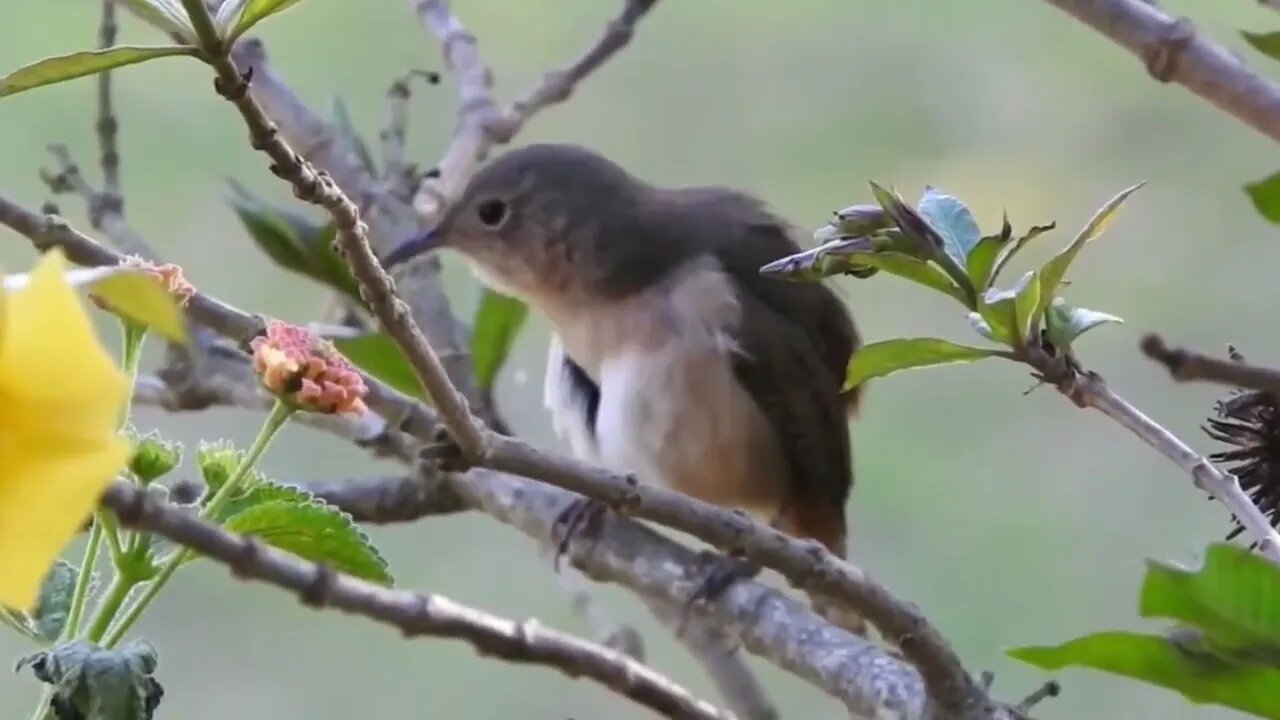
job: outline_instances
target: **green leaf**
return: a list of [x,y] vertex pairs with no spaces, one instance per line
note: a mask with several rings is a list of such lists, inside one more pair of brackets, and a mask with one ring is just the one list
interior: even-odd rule
[[995,263],[1002,248],[1010,242],[1012,235],[1012,229],[1006,213],[1002,219],[1002,227],[999,234],[982,237],[974,247],[970,250],[966,259],[966,270],[976,289],[980,292],[985,292],[990,286],[994,278]]
[[301,0],[249,0],[240,16],[237,23],[227,38],[233,41],[261,21],[272,15],[278,14],[298,4]]
[[178,55],[194,55],[194,49],[184,46],[122,46],[97,50],[76,52],[66,55],[48,58],[23,66],[0,79],[0,97],[10,96],[20,92],[159,58]]
[[[964,293],[966,306],[973,308],[976,304],[976,291],[962,265],[947,251],[946,244],[941,235],[896,193],[872,182],[871,187],[877,201],[902,232],[913,249],[906,254],[916,255],[923,260],[933,260]],[[919,253],[915,252],[913,246],[919,244]]]
[[926,186],[923,196],[917,207],[919,213],[939,235],[943,241],[945,250],[961,267],[966,264],[969,253],[981,238],[981,233],[971,211],[962,201],[931,186]]
[[995,282],[1001,271],[1010,260],[1033,239],[1056,228],[1056,223],[1052,222],[1047,224],[1034,226],[1012,244],[1005,244],[998,254],[993,267],[988,278],[988,285]]
[[1045,310],[1056,295],[1059,286],[1074,259],[1088,242],[1101,235],[1127,198],[1146,183],[1139,183],[1120,192],[1099,209],[1077,236],[1069,245],[1044,264],[1038,272],[1040,284],[1040,299],[1033,316],[1037,319],[1043,316]]
[[343,293],[357,304],[363,306],[357,283],[345,262],[332,248],[336,229],[333,223],[321,224],[287,210],[270,206],[255,197],[233,180],[230,184],[233,195],[230,201],[233,209],[258,247],[281,267],[320,282]]
[[1015,329],[1017,336],[1025,341],[1029,339],[1032,328],[1041,318],[1034,313],[1040,305],[1041,293],[1041,286],[1038,273],[1028,271],[1014,287]]
[[248,505],[225,520],[225,530],[257,537],[267,544],[311,561],[323,564],[336,570],[387,586],[394,583],[386,562],[369,539],[359,528],[351,516],[317,498],[304,502],[293,500],[270,500]]
[[762,267],[760,273],[793,280],[808,281],[841,274],[851,274],[861,277],[869,276],[868,270],[882,270],[944,293],[969,306],[967,295],[941,269],[925,260],[900,251],[885,249],[901,247],[902,243],[890,238],[874,237],[847,237],[829,242],[817,248],[782,258]]
[[404,394],[429,403],[430,399],[424,391],[412,367],[395,341],[386,333],[372,333],[351,337],[337,337],[330,339],[336,349],[358,368]]
[[44,578],[35,609],[30,615],[41,638],[48,642],[54,642],[60,635],[68,619],[75,587],[79,573],[78,568],[59,558],[53,565]]
[[[71,287],[82,287],[112,311],[154,331],[175,343],[185,343],[187,338],[185,319],[174,297],[167,292],[160,280],[145,268],[128,265],[70,269],[63,276]],[[13,291],[26,286],[32,277],[28,272],[3,276],[3,290]]]
[[1240,31],[1243,37],[1255,49],[1273,59],[1280,60],[1280,32],[1256,33],[1248,31]]
[[477,308],[471,336],[471,349],[478,386],[483,392],[491,389],[527,317],[528,307],[520,300],[486,289]]
[[150,720],[163,694],[163,689],[152,676],[158,664],[158,657],[153,645],[139,638],[115,650],[103,649],[83,640],[59,645],[50,650],[23,657],[16,662],[15,672],[29,668],[39,680],[53,686],[51,701],[58,717],[79,718],[86,720]]
[[196,34],[187,13],[180,0],[124,0],[128,5],[147,23],[167,34],[177,35],[184,40],[195,41]]
[[1053,300],[1046,311],[1044,319],[1049,341],[1057,348],[1067,348],[1080,335],[1100,325],[1107,323],[1124,323],[1121,318],[1103,312],[1069,306],[1062,297]]
[[1207,549],[1202,567],[1194,571],[1154,561],[1149,562],[1140,597],[1140,614],[1144,617],[1170,618],[1200,629],[1217,642],[1231,646],[1274,650],[1280,657],[1280,568],[1265,558],[1244,548],[1227,543],[1214,543]]
[[873,378],[886,376],[903,370],[961,362],[970,362],[998,355],[1000,351],[956,344],[939,338],[900,338],[866,345],[854,353],[848,365],[844,386],[845,390],[851,389]]
[[147,485],[169,473],[181,463],[183,447],[179,442],[166,440],[155,430],[143,435],[131,433],[134,449],[129,466],[130,470],[143,485]]
[[214,24],[220,37],[226,38],[228,32],[238,21],[249,0],[223,0],[214,17]]
[[1246,184],[1244,188],[1258,212],[1269,222],[1275,224],[1280,224],[1280,171],[1253,183]]
[[1210,662],[1182,651],[1165,637],[1116,631],[1092,634],[1057,646],[1021,647],[1006,651],[1010,656],[1046,670],[1056,670],[1070,666],[1087,667],[1139,680],[1176,691],[1192,702],[1218,704],[1266,718],[1280,718],[1280,669],[1274,668],[1233,666]]
[[891,221],[884,209],[876,205],[861,204],[848,207],[835,212],[836,220],[833,226],[842,236],[858,236],[869,235],[889,227]]
[[[197,463],[207,489],[201,501],[206,501],[218,492],[228,481],[245,457],[245,453],[236,449],[231,443],[225,440],[212,442],[201,441],[197,449]],[[264,475],[255,468],[251,468],[244,482],[244,487],[251,488],[267,481]]]

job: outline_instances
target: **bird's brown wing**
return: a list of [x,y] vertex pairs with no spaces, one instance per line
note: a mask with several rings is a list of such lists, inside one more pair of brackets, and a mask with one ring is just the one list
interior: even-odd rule
[[[751,196],[725,188],[707,187],[686,190],[683,199],[686,209],[684,227],[697,227],[697,232],[689,235],[702,241],[704,251],[712,253],[743,290],[801,331],[813,347],[823,366],[842,379],[851,356],[861,343],[856,327],[845,305],[830,286],[820,282],[796,282],[760,275],[760,268],[778,259],[804,250],[794,239],[795,229],[768,211],[761,201]],[[843,396],[849,411],[855,412],[860,391],[856,389]]]
[[736,377],[764,413],[779,441],[790,476],[789,495],[779,513],[778,526],[790,534],[818,539],[834,552],[845,552],[845,507],[853,482],[852,457],[845,408],[839,393],[841,376],[835,375],[822,356],[822,351],[802,324],[783,316],[763,300],[744,288],[739,293],[744,318],[737,338],[741,352],[734,359]]

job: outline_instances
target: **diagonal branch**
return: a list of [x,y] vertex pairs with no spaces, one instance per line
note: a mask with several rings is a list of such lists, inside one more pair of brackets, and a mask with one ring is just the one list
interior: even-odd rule
[[449,146],[437,166],[437,174],[420,185],[413,204],[428,222],[433,222],[466,183],[477,165],[485,159],[493,145],[506,143],[538,112],[569,97],[576,85],[602,65],[630,41],[636,25],[658,0],[624,0],[622,12],[607,25],[602,35],[579,58],[563,69],[548,72],[537,85],[527,91],[504,110],[492,95],[492,73],[479,54],[476,40],[451,11],[447,0],[411,0],[424,27],[439,39],[446,66],[456,75],[459,91],[458,122]]
[[300,559],[265,545],[253,537],[232,534],[172,505],[160,504],[143,490],[119,480],[107,489],[101,503],[114,511],[123,525],[148,530],[228,565],[235,577],[261,580],[297,593],[302,604],[318,609],[332,607],[395,626],[407,636],[428,635],[462,639],[472,644],[481,655],[496,657],[510,662],[547,665],[572,678],[585,677],[666,717],[684,720],[728,720],[732,716],[694,697],[682,687],[624,654],[542,626],[532,619],[519,622],[498,617],[438,595],[426,595],[379,586]]
[[1045,0],[1106,36],[1142,59],[1151,75],[1160,82],[1176,82],[1275,141],[1280,141],[1280,86],[1254,72],[1225,48],[1197,34],[1188,19],[1170,17],[1151,2],[1144,0]]
[[1237,360],[1223,360],[1189,349],[1168,347],[1159,335],[1149,334],[1142,339],[1141,348],[1144,354],[1163,365],[1177,382],[1204,381],[1261,391],[1280,396],[1280,371],[1270,368],[1254,366]]
[[1079,407],[1097,410],[1122,426],[1191,475],[1195,486],[1223,504],[1258,542],[1259,551],[1274,561],[1280,564],[1280,532],[1272,528],[1266,517],[1243,490],[1236,476],[1217,467],[1175,435],[1108,387],[1100,374],[1081,370],[1064,357],[1052,358],[1032,347],[1025,359],[1039,374],[1041,378],[1055,385],[1059,391]]

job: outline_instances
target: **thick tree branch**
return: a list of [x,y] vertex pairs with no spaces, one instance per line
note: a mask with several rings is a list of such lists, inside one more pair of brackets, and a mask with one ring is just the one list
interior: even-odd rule
[[143,490],[123,481],[108,487],[101,504],[113,510],[124,525],[148,530],[228,565],[235,577],[261,580],[295,592],[304,605],[315,608],[333,607],[399,628],[407,636],[427,635],[462,639],[473,645],[480,654],[512,662],[547,665],[572,678],[585,677],[666,717],[684,720],[725,720],[733,716],[699,700],[677,684],[621,653],[543,626],[531,619],[519,622],[498,617],[438,595],[427,595],[387,588],[340,573],[271,548],[252,537],[232,534],[172,505],[160,504]]
[[1160,82],[1176,82],[1274,140],[1280,141],[1280,86],[1254,72],[1225,48],[1197,34],[1189,21],[1184,18],[1176,19],[1161,11],[1154,3],[1143,0],[1045,0],[1082,21],[1142,59],[1151,75]]
[[1142,339],[1141,349],[1147,356],[1163,365],[1177,382],[1205,381],[1266,392],[1280,397],[1280,371],[1270,368],[1254,366],[1240,361],[1215,358],[1193,350],[1168,347],[1159,335],[1149,334]]
[[629,42],[639,22],[658,0],[624,0],[622,12],[609,23],[600,38],[578,58],[565,68],[548,72],[538,84],[524,93],[505,109],[499,106],[492,93],[492,73],[479,53],[476,39],[450,10],[448,0],[411,0],[424,28],[440,40],[445,65],[455,74],[459,95],[458,122],[449,146],[438,164],[436,177],[427,179],[419,187],[414,206],[428,222],[433,222],[466,183],[477,165],[485,159],[494,144],[507,144],[532,116],[549,106],[567,99],[576,85],[597,69]]
[[1223,504],[1237,519],[1243,528],[1256,539],[1259,551],[1280,564],[1280,535],[1269,523],[1266,517],[1244,491],[1235,475],[1221,470],[1175,435],[1110,389],[1099,374],[1082,370],[1063,357],[1051,358],[1034,351],[1027,359],[1043,379],[1053,384],[1079,407],[1097,410],[1122,426],[1191,475],[1195,486]]

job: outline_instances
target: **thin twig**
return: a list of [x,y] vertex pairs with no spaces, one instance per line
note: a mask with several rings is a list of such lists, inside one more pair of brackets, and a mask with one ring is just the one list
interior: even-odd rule
[[1159,335],[1149,333],[1141,340],[1141,349],[1147,356],[1163,365],[1177,382],[1204,381],[1267,392],[1280,397],[1280,370],[1250,365],[1240,361],[1218,359],[1190,349],[1168,347]]
[[428,223],[433,222],[464,185],[495,144],[505,144],[538,112],[569,97],[575,86],[602,65],[629,42],[639,22],[658,0],[624,0],[622,12],[607,25],[604,32],[586,52],[565,68],[546,73],[539,84],[524,93],[506,109],[500,107],[492,93],[492,73],[479,53],[476,39],[451,11],[447,0],[411,0],[423,26],[440,40],[445,65],[455,74],[459,95],[459,117],[450,144],[436,167],[436,175],[421,183],[413,205]]
[[101,503],[114,511],[124,525],[148,530],[227,565],[235,577],[261,580],[297,593],[302,604],[317,609],[332,607],[397,627],[407,636],[429,635],[462,639],[472,644],[481,655],[496,657],[511,662],[543,665],[554,668],[572,678],[585,677],[666,717],[682,719],[725,720],[733,716],[693,697],[688,691],[624,654],[540,625],[532,619],[519,622],[495,616],[444,597],[387,588],[337,572],[325,566],[302,560],[264,544],[254,537],[232,534],[172,505],[160,504],[143,490],[123,481],[108,487]]
[[[97,90],[98,118],[95,125],[99,141],[100,155],[100,166],[103,173],[103,183],[102,196],[113,200],[123,215],[123,199],[120,172],[121,159],[117,145],[118,122],[113,110],[112,89],[112,74],[109,70],[97,74]],[[117,0],[103,0],[103,9],[99,33],[99,48],[107,48],[114,45],[118,29],[115,13]]]
[[414,78],[420,78],[433,86],[441,81],[438,73],[420,70],[410,70],[393,81],[387,91],[387,102],[388,116],[386,125],[380,134],[383,164],[382,179],[384,185],[395,198],[408,204],[412,199],[414,182],[413,167],[406,159],[406,144],[409,102],[411,95],[411,83]]
[[1235,476],[1218,468],[1175,435],[1110,389],[1099,374],[1079,369],[1070,363],[1032,351],[1026,359],[1045,380],[1052,383],[1079,407],[1097,410],[1125,428],[1191,475],[1195,486],[1219,501],[1235,516],[1242,527],[1257,540],[1259,551],[1280,564],[1280,534],[1271,526],[1266,517],[1243,490]]
[[1160,82],[1177,82],[1209,102],[1274,140],[1280,141],[1280,86],[1249,69],[1240,59],[1223,47],[1197,34],[1188,19],[1171,17],[1148,0],[1045,0],[1085,23],[1142,59],[1151,75]]

